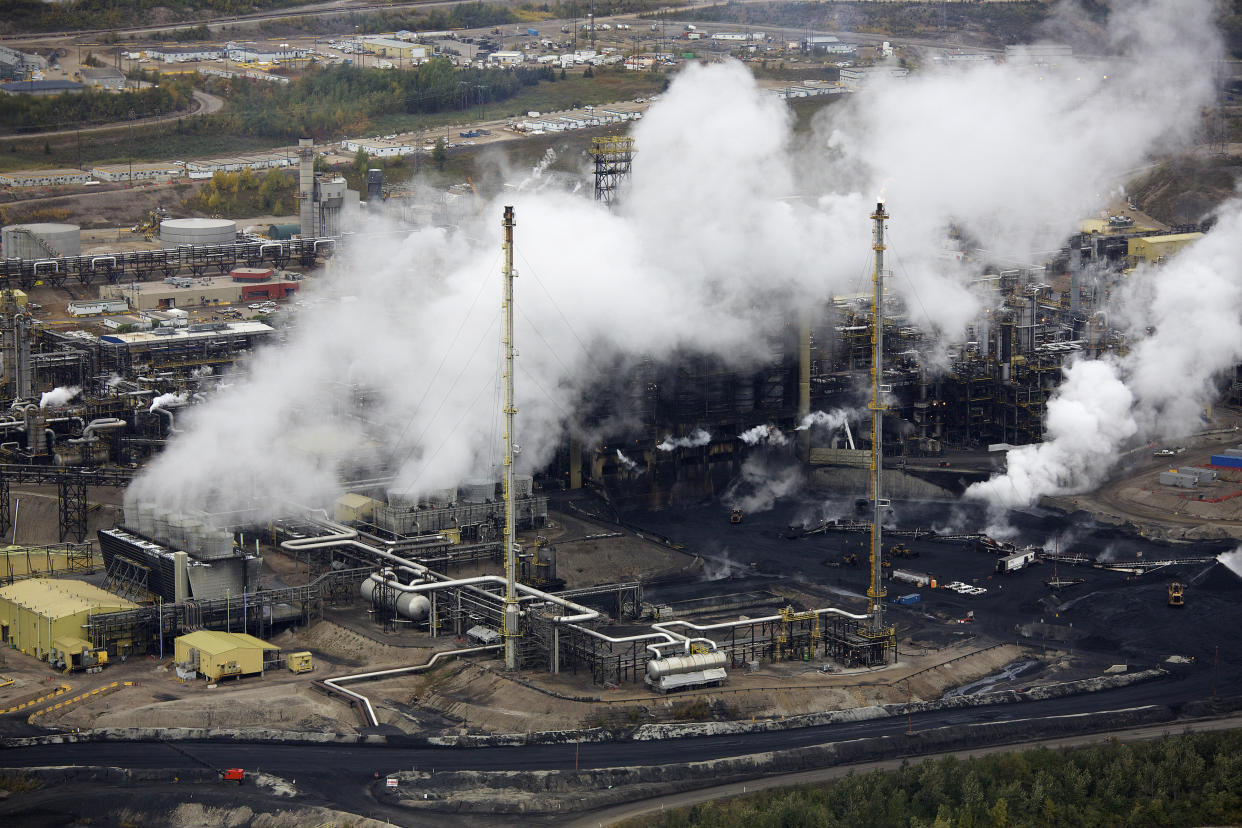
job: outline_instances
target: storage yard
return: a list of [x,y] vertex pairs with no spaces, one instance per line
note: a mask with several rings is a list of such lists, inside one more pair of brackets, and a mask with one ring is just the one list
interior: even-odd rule
[[[816,117],[808,137],[792,133],[791,98],[846,93],[834,83],[761,84],[737,61],[689,66],[657,99],[515,119],[514,135],[593,129],[586,153],[515,171],[493,157],[495,181],[436,189],[358,165],[365,193],[315,162],[334,148],[305,137],[287,155],[297,178],[296,215],[243,221],[152,210],[128,227],[85,230],[68,220],[6,224],[0,266],[0,622],[0,734],[13,767],[85,791],[74,807],[24,792],[0,802],[0,815],[70,814],[94,800],[118,823],[150,818],[98,790],[112,772],[163,797],[236,783],[240,812],[180,815],[241,825],[292,796],[311,825],[364,812],[405,825],[525,812],[545,819],[709,784],[837,761],[926,753],[1235,711],[1242,656],[1235,642],[1242,591],[1242,328],[1234,253],[1242,209],[1232,204],[1176,226],[1147,217],[1096,155],[1111,140],[1116,170],[1143,164],[1167,138],[1101,120],[1045,158],[1045,143],[966,138],[935,118],[962,110],[971,84],[1002,78],[1007,124],[1057,120],[1022,108],[1037,94],[1101,108],[1151,87],[1141,75],[1087,76],[1069,50],[1051,46],[953,65],[841,67],[851,99]],[[449,39],[392,37],[333,41],[326,49],[412,65]],[[1220,90],[1177,62],[1187,91],[1143,114],[1160,123],[1199,118]],[[245,63],[306,60],[315,47],[231,42],[220,55]],[[957,162],[963,196],[934,170],[942,133],[998,164]],[[912,97],[944,101],[917,142],[880,128],[915,110]],[[762,50],[769,36],[685,25],[678,38]],[[342,143],[379,156],[431,151],[411,133]],[[210,46],[152,49],[132,62],[216,61]],[[845,55],[858,47],[809,32],[786,49]],[[489,48],[494,62],[543,59],[531,50]],[[152,179],[191,170],[190,163],[135,170]],[[709,154],[703,136],[737,135]]]

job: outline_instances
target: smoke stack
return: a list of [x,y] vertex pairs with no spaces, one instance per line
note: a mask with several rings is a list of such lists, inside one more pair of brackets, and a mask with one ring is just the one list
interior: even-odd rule
[[300,138],[298,147],[299,165],[299,191],[298,195],[300,207],[300,232],[303,237],[308,238],[317,235],[314,225],[313,195],[314,175],[314,159],[313,138]]
[[1070,308],[1071,312],[1076,313],[1080,310],[1081,275],[1082,265],[1082,249],[1076,245],[1071,249],[1069,262],[1070,270]]
[[367,200],[369,205],[373,208],[382,200],[383,169],[368,169],[366,181],[367,191]]

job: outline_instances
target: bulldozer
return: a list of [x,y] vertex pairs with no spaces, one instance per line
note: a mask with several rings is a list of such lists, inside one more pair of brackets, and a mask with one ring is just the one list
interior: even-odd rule
[[917,558],[921,555],[917,550],[912,550],[907,546],[903,544],[896,544],[889,548],[889,557],[906,559]]
[[730,516],[730,524],[738,524],[742,523],[743,517],[743,510],[739,509],[732,509]]
[[1184,607],[1184,585],[1175,581],[1168,584],[1167,592],[1168,596],[1167,601],[1168,606],[1174,608],[1180,608]]

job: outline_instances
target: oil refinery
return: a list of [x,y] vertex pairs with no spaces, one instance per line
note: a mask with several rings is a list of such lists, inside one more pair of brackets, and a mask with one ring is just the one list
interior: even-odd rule
[[[547,172],[555,157],[415,210],[415,188],[385,201],[382,171],[365,172],[366,195],[315,167],[315,142],[298,142],[296,225],[150,214],[111,249],[97,249],[78,225],[38,222],[4,226],[0,295],[0,535],[0,733],[17,768],[43,768],[72,751],[86,764],[240,782],[410,824],[428,814],[565,814],[766,773],[1156,723],[1235,711],[1242,488],[1242,277],[1235,251],[1242,207],[1232,198],[1186,223],[1157,222],[1125,194],[1134,169],[1190,135],[1152,125],[1198,119],[1220,89],[1162,36],[1149,32],[1108,59],[1039,51],[1037,62],[947,66],[875,78],[803,125],[737,61],[689,65],[636,120],[610,126],[570,159],[582,173]],[[1159,59],[1179,93],[1155,90],[1129,118]],[[928,118],[925,136],[889,128],[900,117]],[[1040,130],[1057,119],[1080,127],[1051,139]],[[72,290],[63,314],[39,306]],[[148,759],[125,753],[134,740],[152,744]],[[665,738],[686,755],[659,759]],[[1083,120],[1078,106],[1117,115]]]

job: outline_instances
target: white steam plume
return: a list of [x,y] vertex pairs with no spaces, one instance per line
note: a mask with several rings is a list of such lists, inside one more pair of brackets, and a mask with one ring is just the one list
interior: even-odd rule
[[616,454],[619,462],[628,470],[633,470],[638,466],[637,462],[628,457],[619,449],[617,449]]
[[757,455],[748,458],[743,463],[739,477],[730,483],[720,500],[730,508],[741,509],[746,512],[760,512],[772,509],[779,498],[789,496],[801,490],[804,484],[801,469],[795,465],[772,465],[761,456]]
[[170,392],[158,396],[152,400],[149,408],[149,412],[153,412],[157,409],[165,408],[171,406],[178,406],[184,404],[187,400],[187,395],[184,393],[176,393]]
[[77,386],[62,386],[42,394],[40,398],[40,408],[55,408],[64,406],[81,393],[81,387]]
[[669,435],[656,447],[661,451],[670,452],[680,448],[692,448],[707,445],[711,440],[710,433],[700,428],[694,430],[691,434],[684,437],[675,438]]
[[839,429],[845,426],[848,421],[848,413],[840,408],[829,412],[818,411],[812,412],[803,417],[796,429],[802,431],[818,426],[833,430]]
[[601,367],[643,355],[659,361],[692,349],[740,369],[770,358],[772,341],[797,311],[854,285],[857,260],[841,250],[867,255],[874,195],[887,178],[895,287],[910,294],[928,327],[956,335],[977,305],[963,285],[970,264],[939,255],[945,227],[953,221],[990,249],[1021,258],[1069,234],[1081,213],[1095,209],[1117,171],[1133,168],[1180,135],[1212,93],[1201,66],[1219,52],[1209,0],[1148,0],[1127,5],[1103,41],[1118,61],[1072,62],[1047,73],[1004,65],[921,72],[902,83],[882,83],[825,112],[808,147],[797,146],[786,105],[761,89],[739,62],[687,67],[633,130],[639,148],[626,196],[615,210],[548,187],[509,192],[454,231],[436,227],[412,232],[372,215],[313,288],[329,298],[354,297],[304,309],[283,343],[254,355],[244,376],[177,419],[181,433],[133,485],[140,495],[172,508],[241,509],[265,497],[322,507],[339,493],[341,477],[396,473],[396,487],[416,490],[456,485],[466,477],[489,474],[500,459],[496,400],[501,206],[511,202],[518,216],[517,370],[519,465],[532,472],[551,460]]
[[1227,568],[1237,576],[1242,578],[1242,546],[1237,549],[1218,555],[1216,560]]
[[1152,440],[1183,435],[1194,428],[1204,407],[1218,396],[1216,381],[1242,359],[1242,263],[1236,255],[1238,239],[1242,237],[1242,201],[1233,200],[1222,207],[1220,218],[1209,234],[1159,267],[1144,267],[1131,276],[1118,300],[1135,343],[1124,358],[1075,362],[1065,370],[1065,380],[1048,403],[1045,442],[1009,451],[1007,473],[970,487],[968,494],[996,505],[1012,507],[1033,504],[1043,495],[1079,493],[1095,487],[1113,467],[1121,450],[1133,440]]
[[748,445],[753,446],[763,442],[778,446],[787,444],[787,437],[773,424],[761,424],[745,431],[738,435],[738,438]]

